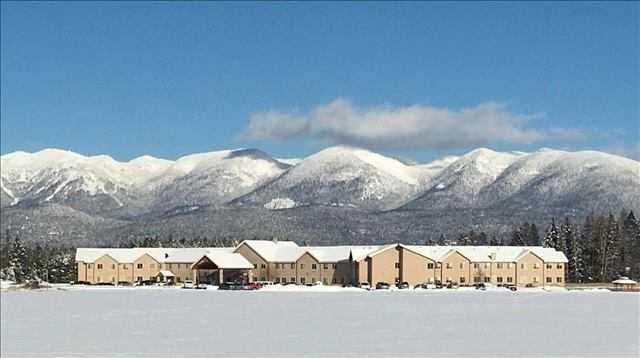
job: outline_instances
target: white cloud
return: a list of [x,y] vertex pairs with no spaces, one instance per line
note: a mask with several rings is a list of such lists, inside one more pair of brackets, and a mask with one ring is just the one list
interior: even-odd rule
[[365,109],[354,106],[349,100],[337,99],[327,104],[318,106],[308,113],[294,113],[275,111],[258,112],[251,115],[248,126],[242,136],[247,139],[280,141],[297,138],[308,138],[317,139],[333,144],[343,144],[382,149],[422,149],[429,148],[442,149],[472,147],[496,142],[509,143],[528,144],[548,139],[577,139],[583,136],[582,132],[575,129],[556,128],[545,131],[532,128],[528,125],[533,117],[509,112],[500,104],[490,102],[457,111],[444,108],[416,105],[404,107],[396,107],[384,106]]

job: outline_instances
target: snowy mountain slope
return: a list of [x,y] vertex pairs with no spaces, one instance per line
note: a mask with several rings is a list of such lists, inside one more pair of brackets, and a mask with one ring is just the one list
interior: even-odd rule
[[328,148],[304,159],[276,180],[235,201],[235,204],[264,206],[269,209],[279,209],[310,205],[322,205],[359,208],[365,210],[383,210],[403,202],[420,190],[430,172],[437,169],[406,165],[399,161],[366,150],[342,146]]
[[168,208],[186,205],[220,205],[247,193],[279,176],[289,168],[288,164],[282,163],[272,158],[264,152],[254,149],[243,149],[232,151],[221,151],[209,153],[192,155],[178,159],[169,169],[166,175],[158,179],[165,183],[161,185],[154,185],[155,181],[149,186],[158,188],[154,193],[156,197],[152,205],[157,208]]
[[272,159],[264,153],[256,150],[231,150],[189,155],[173,161],[144,156],[125,162],[119,162],[106,155],[91,157],[56,149],[47,149],[36,153],[17,152],[2,156],[1,189],[3,206],[19,205],[32,206],[50,202],[66,205],[86,213],[107,215],[115,213],[148,211],[152,206],[162,203],[164,207],[195,202],[201,204],[219,204],[251,191],[257,186],[281,174],[289,166]]
[[481,190],[493,182],[506,168],[524,154],[496,152],[488,149],[481,148],[470,152],[462,157],[450,159],[451,163],[443,162],[444,168],[433,176],[423,194],[406,204],[402,208],[411,209],[430,208],[428,209],[467,207],[473,206]]
[[480,193],[478,201],[483,206],[499,205],[509,207],[527,209],[551,207],[562,207],[590,211],[606,211],[616,207],[632,208],[640,204],[640,163],[629,159],[594,151],[573,152],[553,151],[548,150],[530,154],[520,158],[502,173],[495,182],[483,189]]

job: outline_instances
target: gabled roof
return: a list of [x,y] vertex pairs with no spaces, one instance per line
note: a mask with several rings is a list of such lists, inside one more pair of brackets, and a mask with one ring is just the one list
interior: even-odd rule
[[89,262],[93,262],[102,256],[107,255],[111,257],[119,263],[132,263],[146,254],[161,263],[169,262],[170,263],[174,262],[177,263],[181,262],[190,263],[194,262],[208,252],[232,252],[234,248],[78,248],[76,251],[76,261]]
[[215,264],[218,268],[223,269],[250,269],[254,268],[254,265],[248,261],[245,257],[240,254],[231,252],[209,252],[199,259],[195,260],[194,266],[196,264],[201,260],[205,258]]
[[467,258],[472,262],[516,262],[529,252],[539,257],[545,262],[567,262],[567,258],[563,253],[552,248],[547,248],[535,246],[434,246],[402,245],[399,246],[436,261],[441,261],[454,252],[458,252]]
[[348,261],[351,253],[352,246],[318,246],[314,247],[305,247],[306,251],[320,262],[323,263],[330,263],[342,261]]
[[304,248],[299,247],[295,242],[291,241],[256,240],[244,240],[237,246],[239,247],[245,244],[249,247],[265,260],[269,262],[295,262],[305,252]]
[[371,253],[378,251],[382,248],[386,246],[384,245],[371,245],[369,246],[351,246],[351,254],[353,261],[360,261],[364,259]]

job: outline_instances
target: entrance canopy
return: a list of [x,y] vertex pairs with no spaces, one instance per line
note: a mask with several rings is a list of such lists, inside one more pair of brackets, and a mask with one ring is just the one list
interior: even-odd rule
[[166,278],[174,278],[175,276],[171,271],[163,270],[161,270],[158,274],[158,276]]
[[251,269],[255,267],[240,254],[236,253],[223,252],[221,253],[208,253],[201,257],[198,261],[193,264],[191,268],[197,270],[227,269]]

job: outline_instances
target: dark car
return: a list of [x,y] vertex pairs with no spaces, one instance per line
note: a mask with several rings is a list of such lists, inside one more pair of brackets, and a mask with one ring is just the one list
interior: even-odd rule
[[391,287],[390,286],[388,283],[384,282],[380,282],[376,283],[376,290],[387,290]]
[[506,284],[502,286],[510,290],[511,291],[517,291],[517,287],[515,285],[511,284]]
[[485,290],[486,288],[486,287],[484,283],[478,283],[474,284],[475,289],[478,290]]
[[396,285],[398,289],[409,289],[410,287],[409,283],[407,282],[400,282],[402,283],[397,283]]
[[245,290],[245,287],[249,287],[241,283],[233,282],[225,282],[221,284],[218,287],[219,290]]

